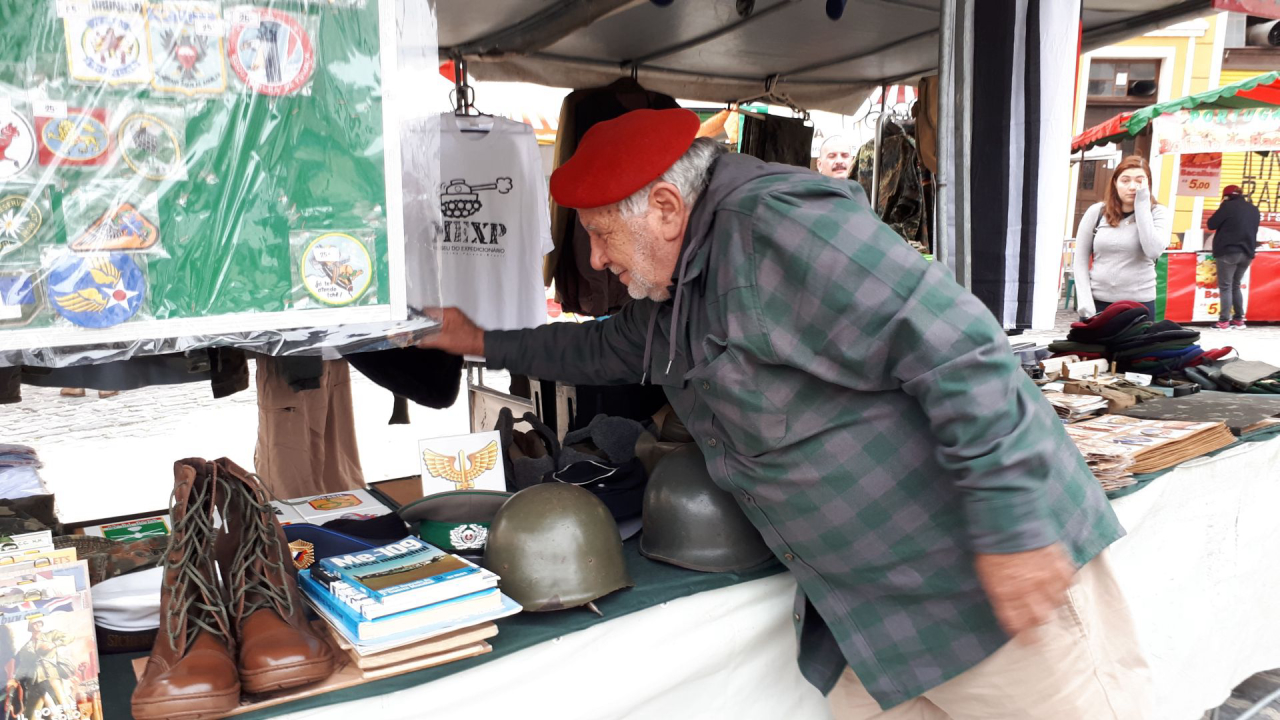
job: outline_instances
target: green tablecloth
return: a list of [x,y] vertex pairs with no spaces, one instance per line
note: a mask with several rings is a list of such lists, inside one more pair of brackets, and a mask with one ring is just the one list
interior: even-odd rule
[[[436,680],[561,636],[678,598],[766,577],[785,571],[781,564],[773,563],[750,572],[713,574],[690,571],[646,559],[639,554],[637,538],[624,543],[625,558],[636,587],[606,596],[595,603],[605,617],[599,617],[585,609],[546,613],[523,613],[498,621],[500,633],[490,640],[493,652],[453,663],[296,701],[239,717],[248,719],[263,718],[385,694]],[[131,664],[141,653],[101,656],[101,673],[104,713],[109,720],[131,719],[130,698],[136,683]]]

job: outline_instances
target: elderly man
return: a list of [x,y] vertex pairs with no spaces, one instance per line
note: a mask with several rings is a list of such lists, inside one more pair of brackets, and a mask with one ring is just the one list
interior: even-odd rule
[[423,342],[459,354],[483,355],[491,367],[582,384],[658,382],[700,447],[715,483],[731,493],[800,585],[794,612],[803,675],[826,693],[837,719],[908,718],[1099,720],[1149,718],[1149,680],[1130,617],[1103,550],[1124,534],[1097,483],[1052,411],[1012,355],[1002,331],[983,305],[879,222],[853,184],[723,151],[711,140],[695,140],[698,118],[685,110],[640,110],[594,127],[550,182],[557,203],[577,209],[591,240],[593,266],[617,273],[635,300],[607,320],[507,332],[485,332],[456,311],[446,310],[442,332]]
[[854,158],[850,142],[841,136],[836,135],[825,139],[820,147],[816,168],[821,175],[832,178],[843,179],[849,178],[854,162]]

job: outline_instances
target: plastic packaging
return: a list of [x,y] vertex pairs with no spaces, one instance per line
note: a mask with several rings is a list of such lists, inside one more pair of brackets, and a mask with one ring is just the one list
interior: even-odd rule
[[448,98],[421,93],[416,79],[438,72],[433,5],[415,0],[276,0],[271,2],[102,0],[0,0],[0,25],[13,29],[0,44],[0,365],[70,366],[226,345],[276,355],[345,353],[390,347],[390,335],[425,334],[439,327],[438,317],[420,310],[439,305],[438,234],[439,126],[428,119],[448,109]]

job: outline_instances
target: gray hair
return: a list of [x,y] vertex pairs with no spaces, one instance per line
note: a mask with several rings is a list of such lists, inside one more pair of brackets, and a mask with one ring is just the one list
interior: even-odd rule
[[692,206],[705,189],[709,179],[709,170],[714,161],[728,150],[713,138],[697,138],[685,153],[658,179],[618,203],[619,212],[623,218],[633,218],[641,216],[647,211],[650,192],[660,182],[665,182],[675,185],[687,206]]

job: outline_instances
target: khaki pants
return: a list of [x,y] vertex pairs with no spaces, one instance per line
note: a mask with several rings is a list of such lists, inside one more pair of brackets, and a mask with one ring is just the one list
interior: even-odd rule
[[281,500],[339,492],[363,487],[364,483],[356,442],[349,367],[347,361],[325,361],[319,388],[294,392],[272,358],[262,356],[256,361],[259,414],[258,440],[255,455],[255,470],[272,493]]
[[849,667],[828,697],[835,720],[1146,720],[1153,717],[1153,691],[1149,670],[1139,647],[1130,610],[1115,580],[1106,551],[1078,571],[1066,603],[1051,622],[1038,629],[1035,643],[1010,642],[977,666],[912,700],[884,712],[870,696]]

